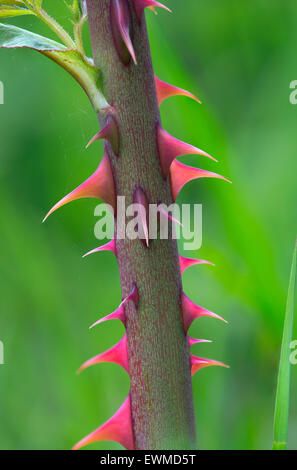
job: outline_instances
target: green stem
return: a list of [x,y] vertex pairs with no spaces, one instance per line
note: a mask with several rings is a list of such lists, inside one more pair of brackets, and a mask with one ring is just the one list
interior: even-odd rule
[[[138,309],[131,301],[126,306],[127,323],[126,327],[131,387],[132,423],[136,449],[196,449],[196,440],[189,350],[183,326],[181,308],[181,278],[178,261],[177,245],[175,240],[151,240],[149,249],[139,240],[125,240],[116,240],[117,252],[123,297],[129,295],[135,282],[139,293]],[[133,0],[128,1],[133,20],[133,42],[137,59],[137,66],[131,61],[127,66],[122,63],[115,48],[110,22],[110,0],[87,0],[88,16],[95,64],[102,72],[102,87],[107,100],[113,106],[120,133],[120,155],[116,157],[108,144],[117,195],[126,196],[126,207],[133,202],[133,194],[136,188],[141,187],[151,203],[163,202],[168,205],[172,203],[172,198],[169,180],[164,180],[160,166],[157,144],[156,129],[160,119],[145,20],[140,22],[136,19]],[[104,123],[104,116],[99,116],[100,122]]]
[[36,16],[44,22],[62,41],[67,47],[71,49],[75,49],[75,43],[72,39],[71,37],[57,21],[53,18],[43,9],[36,6],[31,6],[31,9],[35,12]]
[[82,37],[82,33],[83,27],[85,23],[86,17],[82,17],[79,22],[74,24],[73,30],[76,48],[84,57],[85,54]]

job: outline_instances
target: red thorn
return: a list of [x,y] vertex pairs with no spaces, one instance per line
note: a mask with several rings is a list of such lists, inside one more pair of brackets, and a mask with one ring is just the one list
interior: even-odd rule
[[179,256],[179,261],[181,273],[182,274],[184,273],[186,269],[195,265],[202,264],[208,264],[214,266],[214,264],[208,261],[200,259],[193,259],[184,257],[180,255]]
[[89,327],[90,329],[96,326],[97,325],[109,320],[120,320],[124,325],[125,327],[126,321],[126,317],[124,307],[122,302],[118,308],[118,309],[113,312],[110,314],[100,319],[94,323]]
[[166,99],[170,97],[177,96],[177,95],[186,96],[196,101],[201,104],[201,102],[196,96],[189,92],[181,88],[176,87],[165,82],[161,80],[156,76],[155,77],[155,82],[159,106],[160,106],[162,102]]
[[90,329],[101,323],[105,322],[105,321],[117,319],[120,320],[126,327],[126,316],[124,306],[128,301],[133,301],[135,304],[136,308],[138,308],[139,298],[138,290],[137,285],[134,283],[130,294],[122,301],[117,310],[110,314],[100,319],[90,326]]
[[210,366],[219,366],[227,368],[229,368],[229,366],[219,361],[214,360],[205,358],[201,358],[193,355],[191,355],[191,372],[192,376],[199,370],[205,367]]
[[165,218],[167,219],[165,220],[169,220],[177,224],[182,227],[183,227],[183,224],[177,219],[172,216],[166,211],[162,205],[159,205],[158,207],[158,211],[160,215],[161,216]]
[[183,291],[181,300],[182,306],[183,321],[184,323],[185,331],[188,331],[192,323],[196,318],[205,317],[210,317],[215,318],[221,320],[226,323],[228,323],[223,318],[216,314],[204,308],[197,305],[188,298]]
[[174,160],[171,165],[170,170],[171,185],[173,200],[175,201],[179,193],[184,186],[189,182],[193,180],[206,177],[211,178],[216,178],[224,180],[230,182],[229,180],[222,176],[218,174],[209,171],[196,168],[185,165],[176,160]]
[[127,344],[126,333],[121,340],[114,346],[106,351],[88,360],[79,368],[78,373],[85,369],[95,364],[104,363],[108,362],[117,364],[121,366],[129,373],[129,368],[127,350]]
[[110,204],[113,208],[115,205],[115,194],[113,177],[109,160],[107,153],[105,153],[101,162],[95,173],[77,188],[58,202],[47,214],[43,220],[43,223],[48,217],[51,214],[59,208],[72,201],[83,198],[95,198],[102,199],[104,202]]
[[154,12],[155,15],[157,15],[157,12],[155,8],[156,7],[150,6],[147,8]]
[[145,237],[146,246],[149,247],[149,237],[148,220],[149,206],[147,197],[145,193],[141,187],[137,187],[134,192],[133,197],[133,201],[135,204],[139,204],[141,206],[141,210],[139,212],[140,221],[143,233],[144,239]]
[[205,152],[191,145],[185,143],[173,137],[166,131],[160,126],[158,126],[157,133],[159,154],[160,156],[161,165],[164,177],[167,177],[171,165],[176,158],[183,155],[194,154],[205,156],[215,161],[215,159]]
[[141,17],[143,12],[145,8],[149,8],[153,10],[156,14],[156,12],[155,8],[158,7],[162,8],[168,11],[168,13],[172,11],[166,6],[156,1],[152,0],[134,0],[135,11],[139,21],[141,20]]
[[126,65],[129,61],[129,58],[125,52],[128,51],[133,60],[136,66],[137,63],[133,45],[131,40],[130,33],[131,25],[130,12],[127,5],[126,1],[120,0],[112,0],[111,5],[111,15],[113,34],[116,47],[121,58]]
[[128,450],[134,450],[134,442],[132,422],[130,394],[119,409],[107,422],[77,443],[73,448],[74,451],[92,443],[102,441],[113,441],[119,443]]
[[189,336],[187,336],[188,340],[189,347],[191,348],[194,344],[201,343],[210,343],[213,341],[209,340],[201,339],[196,339]]
[[107,118],[105,127],[92,138],[89,142],[86,147],[87,148],[94,142],[97,140],[104,139],[108,141],[112,146],[114,152],[117,156],[119,153],[119,133],[118,126],[114,117],[112,116],[108,116]]
[[83,257],[84,258],[91,254],[98,252],[105,251],[111,251],[116,257],[116,243],[115,239],[112,239],[111,241],[102,246],[96,248],[84,254]]
[[139,300],[139,296],[138,289],[136,283],[133,283],[132,289],[130,295],[125,298],[122,303],[125,304],[129,301],[133,301],[137,309],[138,309]]

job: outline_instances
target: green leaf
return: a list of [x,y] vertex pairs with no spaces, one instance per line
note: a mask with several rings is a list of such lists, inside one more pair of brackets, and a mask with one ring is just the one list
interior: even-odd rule
[[24,2],[20,0],[0,0],[1,6],[1,7],[5,5],[22,6],[24,6]]
[[36,14],[32,11],[24,8],[20,8],[14,5],[12,6],[6,5],[8,6],[2,6],[1,4],[0,9],[0,18],[5,18],[18,16],[25,15],[34,15]]
[[296,271],[297,241],[294,250],[290,276],[287,300],[284,325],[278,376],[275,410],[274,421],[274,435],[273,450],[285,450],[287,443],[289,407],[290,387],[290,353],[291,355],[290,347],[292,340],[294,309],[294,295]]
[[75,21],[79,22],[81,15],[81,6],[79,1],[77,0],[73,0],[72,6],[72,10]]
[[109,107],[103,95],[98,87],[100,72],[91,62],[92,61],[74,49],[69,49],[64,45],[50,39],[12,25],[4,24],[0,24],[0,48],[27,48],[35,50],[52,59],[72,75],[85,90],[94,108],[97,113],[101,110]]
[[12,25],[0,23],[0,47],[9,48],[22,48],[22,47],[34,49],[40,51],[48,51],[55,50],[60,51],[67,50],[66,46],[50,39],[31,32],[17,27]]

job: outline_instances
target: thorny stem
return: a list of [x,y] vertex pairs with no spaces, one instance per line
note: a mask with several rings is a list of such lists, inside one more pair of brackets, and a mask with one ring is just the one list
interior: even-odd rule
[[[135,449],[196,449],[196,440],[189,350],[182,320],[181,305],[181,283],[176,240],[151,240],[149,249],[139,240],[126,240],[116,240],[117,255],[119,266],[123,298],[130,294],[132,287],[136,282],[139,295],[138,309],[131,301],[126,308],[127,321],[126,326],[131,389],[131,409]],[[172,199],[169,181],[163,179],[158,152],[156,129],[160,119],[145,20],[137,21],[133,0],[127,0],[132,19],[133,43],[137,59],[137,66],[131,61],[125,65],[120,61],[111,28],[110,15],[111,0],[87,0],[87,6],[92,46],[95,64],[102,72],[102,87],[107,100],[113,107],[120,134],[120,151],[118,157],[113,153],[110,144],[106,145],[110,157],[117,195],[126,196],[126,206],[132,203],[135,189],[141,187],[151,203],[163,202],[168,205],[172,203]],[[99,115],[100,124],[104,124],[106,117]]]

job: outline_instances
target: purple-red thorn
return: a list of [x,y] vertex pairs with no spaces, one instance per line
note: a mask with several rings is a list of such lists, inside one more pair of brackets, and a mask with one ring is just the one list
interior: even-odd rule
[[124,305],[129,301],[133,301],[136,307],[137,308],[138,308],[139,298],[138,289],[136,284],[134,283],[130,294],[124,299],[116,310],[110,314],[100,319],[93,324],[89,327],[90,329],[96,326],[97,325],[109,320],[119,320],[124,324],[122,325],[126,326],[126,315]]
[[117,51],[120,57],[124,64],[128,64],[130,60],[130,55],[132,58],[134,63],[137,64],[135,53],[131,38],[131,19],[130,14],[129,7],[126,0],[111,0],[111,22],[114,40]]
[[189,182],[196,179],[205,177],[210,178],[216,178],[224,180],[230,182],[229,180],[222,176],[218,174],[209,171],[196,168],[185,165],[175,159],[170,166],[170,173],[172,196],[174,201],[175,201],[179,193],[184,186]]
[[141,187],[137,187],[134,192],[133,197],[133,203],[140,205],[139,210],[140,208],[138,215],[140,220],[142,232],[142,236],[141,239],[144,239],[147,247],[149,247],[149,234],[148,221],[149,205],[147,197],[145,193]]
[[135,305],[136,309],[138,309],[139,301],[139,294],[138,289],[136,283],[133,283],[132,289],[130,295],[125,298],[123,302],[124,304],[124,305],[129,301],[133,301]]
[[181,273],[182,274],[184,273],[186,269],[195,265],[202,264],[206,264],[214,266],[214,264],[208,261],[200,259],[193,259],[184,257],[181,255],[179,255],[179,262]]
[[96,326],[97,325],[102,323],[106,321],[113,320],[120,320],[124,325],[125,327],[126,321],[126,317],[123,302],[122,302],[118,308],[117,310],[116,310],[110,314],[100,319],[94,323],[89,327],[90,329]]
[[201,155],[209,158],[215,161],[215,159],[205,152],[193,146],[183,142],[177,139],[172,136],[159,125],[157,131],[158,146],[161,166],[162,168],[163,176],[167,178],[170,167],[177,157],[184,155],[193,154]]
[[183,227],[183,225],[179,220],[175,218],[167,212],[165,208],[161,205],[158,206],[158,211],[161,217],[166,218],[164,219],[169,220],[174,223],[175,223],[180,226]]
[[48,217],[51,214],[59,208],[72,201],[83,198],[95,198],[102,199],[104,202],[110,204],[113,208],[115,205],[115,195],[114,182],[110,164],[108,155],[105,153],[101,162],[95,173],[77,188],[58,202],[47,214],[43,220],[43,223]]
[[198,357],[193,355],[190,356],[191,360],[191,372],[192,376],[198,371],[203,368],[209,366],[219,366],[227,368],[229,368],[229,366],[219,361],[214,360],[205,358]]
[[127,349],[127,344],[126,333],[121,340],[114,346],[106,351],[88,360],[79,368],[78,373],[85,369],[95,364],[104,363],[113,363],[117,364],[121,366],[129,373],[129,369]]
[[145,8],[149,8],[153,10],[156,14],[156,12],[155,8],[159,7],[171,12],[171,10],[166,6],[154,0],[134,0],[134,5],[136,14],[139,21],[141,20],[142,14]]
[[188,340],[189,348],[191,348],[194,344],[201,343],[210,343],[213,341],[209,340],[201,339],[196,339],[189,336],[187,336]]
[[157,15],[157,11],[155,7],[151,6],[150,6],[147,8],[154,12],[155,15]]
[[181,88],[168,84],[165,82],[161,80],[156,76],[155,77],[155,82],[159,106],[160,106],[162,102],[166,99],[170,97],[181,95],[182,96],[186,96],[192,99],[193,99],[199,103],[201,103],[201,102],[196,96],[189,92]]
[[89,444],[101,441],[112,441],[120,443],[125,448],[128,450],[134,450],[134,442],[132,422],[130,394],[119,409],[107,422],[77,443],[73,448],[73,450],[77,450]]
[[228,323],[223,318],[216,314],[204,308],[197,305],[188,298],[183,291],[181,298],[181,302],[183,318],[184,327],[186,332],[187,332],[194,320],[201,317],[210,317],[215,318],[221,320],[226,323]]
[[104,245],[91,250],[83,255],[83,259],[91,254],[98,252],[107,251],[111,251],[116,257],[116,242],[114,238],[112,240]]
[[114,117],[112,116],[108,116],[107,118],[105,127],[94,136],[88,143],[86,147],[87,148],[94,142],[97,140],[104,139],[108,141],[111,145],[115,155],[119,155],[119,146],[120,142],[118,126],[116,121]]

